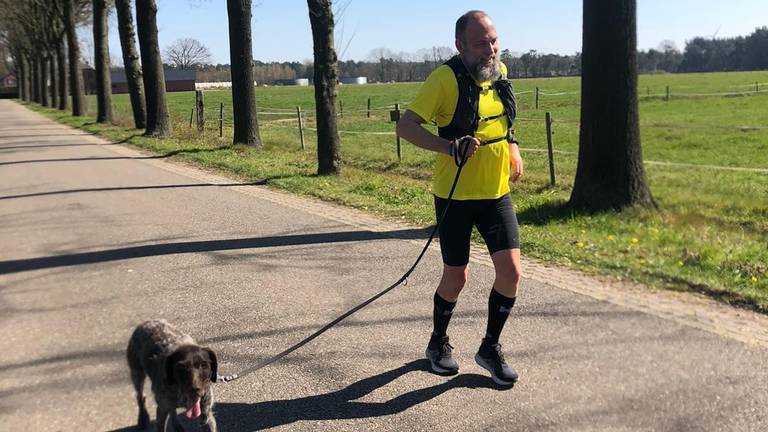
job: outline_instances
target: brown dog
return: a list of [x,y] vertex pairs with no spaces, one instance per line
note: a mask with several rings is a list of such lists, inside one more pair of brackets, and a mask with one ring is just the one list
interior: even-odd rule
[[164,432],[167,419],[170,415],[174,431],[183,431],[176,417],[176,407],[185,407],[187,418],[198,419],[204,431],[217,432],[216,423],[212,413],[213,395],[211,386],[217,379],[217,359],[213,350],[198,346],[191,337],[181,332],[164,320],[151,320],[139,325],[132,334],[127,349],[127,359],[136,393],[139,410],[138,423],[139,428],[144,429],[149,426],[149,415],[146,409],[143,389],[146,376],[150,377],[157,406],[157,431]]

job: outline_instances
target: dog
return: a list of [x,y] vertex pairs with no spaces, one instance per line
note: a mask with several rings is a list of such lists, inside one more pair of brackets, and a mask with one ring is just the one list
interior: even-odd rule
[[217,357],[212,349],[200,346],[189,336],[183,333],[164,320],[151,320],[138,325],[130,339],[126,353],[132,381],[135,388],[138,407],[138,427],[145,430],[150,424],[149,415],[146,409],[143,391],[145,379],[149,376],[157,405],[156,423],[158,432],[165,432],[169,415],[175,432],[184,432],[176,416],[176,407],[186,408],[186,417],[198,420],[204,431],[217,432],[216,423],[212,413],[213,397],[212,385],[217,379]]

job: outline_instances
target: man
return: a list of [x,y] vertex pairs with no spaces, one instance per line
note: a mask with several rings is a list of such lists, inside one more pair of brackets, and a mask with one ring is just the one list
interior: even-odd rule
[[[455,45],[459,54],[432,72],[397,125],[397,134],[418,146],[438,153],[432,182],[437,218],[442,217],[457,169],[454,157],[458,151],[466,160],[448,210],[441,223],[439,235],[444,266],[442,276],[433,299],[433,331],[425,354],[434,372],[442,374],[456,374],[459,367],[452,355],[453,348],[449,343],[447,328],[459,295],[467,280],[471,231],[474,224],[484,238],[495,268],[495,280],[489,298],[486,334],[475,357],[476,362],[490,372],[493,380],[500,385],[513,385],[518,379],[518,373],[505,362],[499,342],[500,333],[515,302],[521,274],[519,228],[509,194],[509,180],[517,181],[523,173],[523,162],[510,124],[515,114],[505,109],[494,81],[506,76],[506,68],[499,60],[499,41],[495,27],[489,16],[482,11],[472,10],[461,16],[456,22]],[[429,120],[438,124],[438,137],[421,126]]]

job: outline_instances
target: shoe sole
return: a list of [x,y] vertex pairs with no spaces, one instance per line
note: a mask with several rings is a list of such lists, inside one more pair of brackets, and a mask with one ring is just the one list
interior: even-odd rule
[[426,359],[430,362],[431,368],[435,373],[442,374],[456,374],[458,373],[458,369],[452,370],[454,369],[446,369],[441,367],[436,363],[433,361],[429,354],[429,350],[425,350],[425,355]]
[[498,377],[494,371],[493,367],[487,363],[486,363],[484,359],[477,354],[475,356],[475,360],[478,365],[490,372],[492,380],[497,384],[505,386],[514,385],[517,381],[517,379],[510,381],[504,380]]

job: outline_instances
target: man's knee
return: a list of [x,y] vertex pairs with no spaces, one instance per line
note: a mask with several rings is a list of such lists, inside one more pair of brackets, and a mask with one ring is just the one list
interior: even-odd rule
[[468,278],[468,270],[467,266],[448,266],[444,266],[442,279],[444,284],[452,289],[456,290],[460,290],[466,285]]

